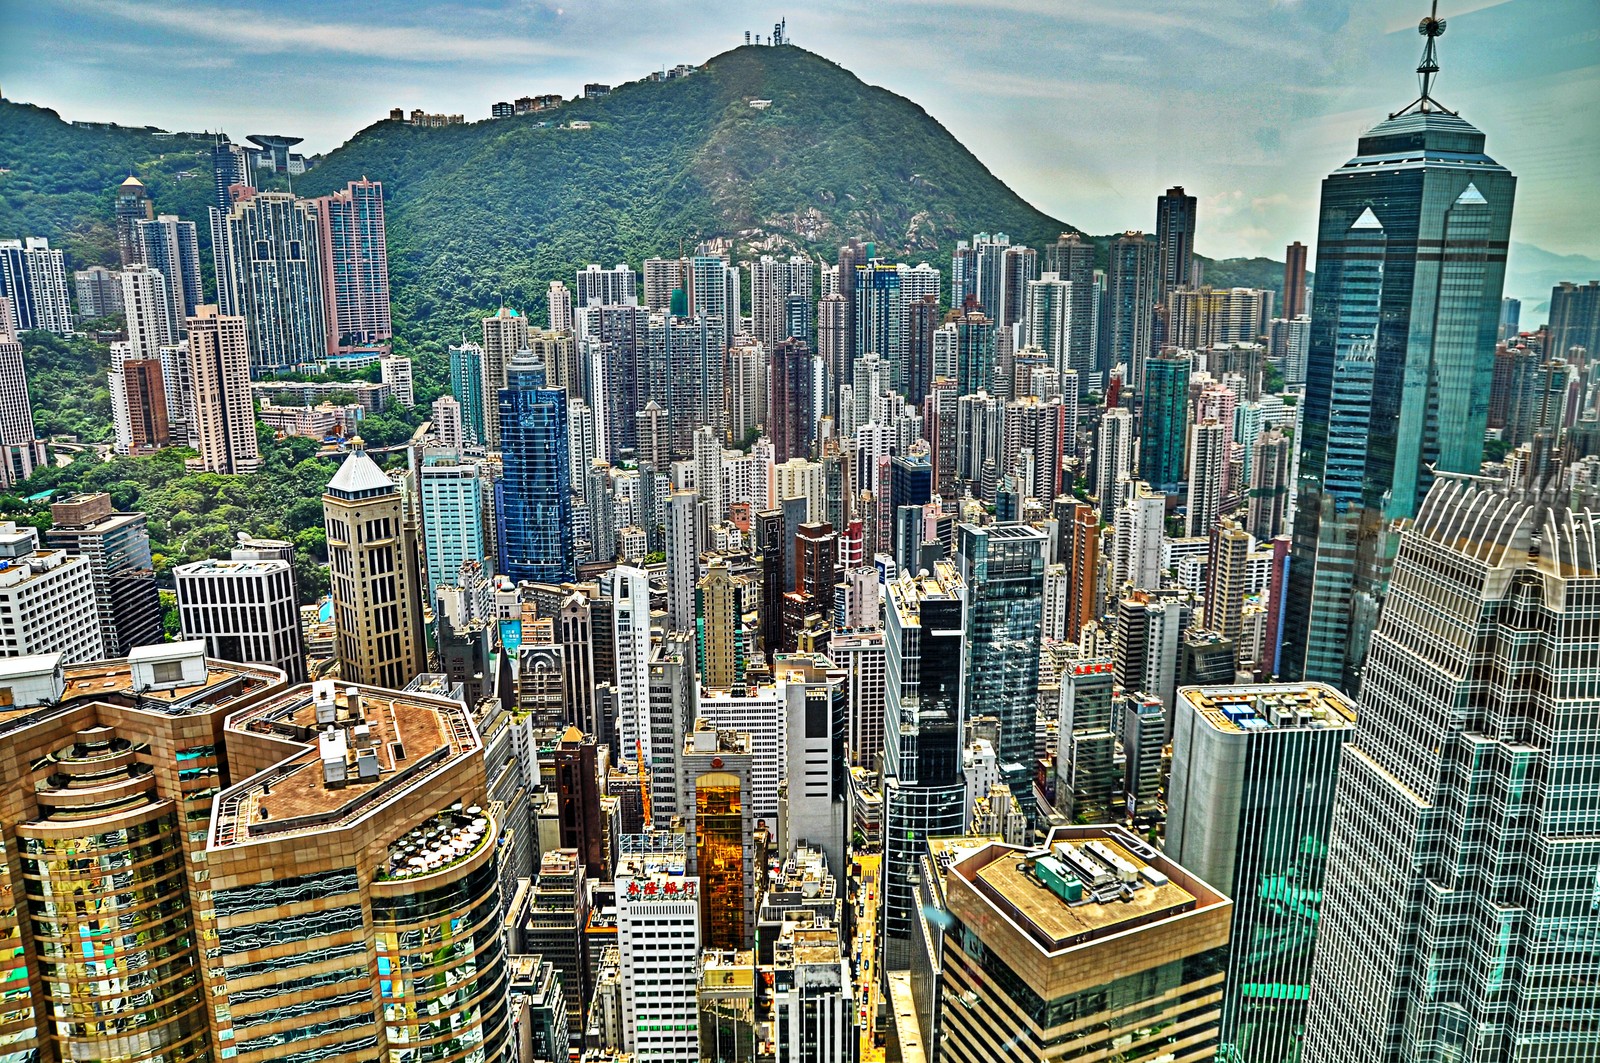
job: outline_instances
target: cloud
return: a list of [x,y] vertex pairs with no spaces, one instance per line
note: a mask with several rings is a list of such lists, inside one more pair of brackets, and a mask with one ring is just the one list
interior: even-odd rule
[[530,37],[461,35],[439,26],[386,25],[375,21],[345,23],[283,18],[238,8],[227,12],[205,11],[181,5],[148,5],[127,0],[88,0],[82,5],[145,27],[222,42],[245,51],[259,53],[312,52],[421,63],[436,63],[493,58],[497,61],[534,59],[574,55],[572,51]]

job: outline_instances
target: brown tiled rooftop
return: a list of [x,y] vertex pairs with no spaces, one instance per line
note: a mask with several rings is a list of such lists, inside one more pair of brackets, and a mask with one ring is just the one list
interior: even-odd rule
[[[1032,870],[1034,858],[1020,854],[1000,856],[977,871],[976,879],[992,897],[1010,906],[1021,918],[1025,929],[1049,949],[1114,933],[1195,907],[1197,897],[1171,880],[1158,885],[1142,881],[1129,897],[1104,903],[1093,902],[1070,904],[1041,883]],[[1150,864],[1110,838],[1096,839],[1121,858],[1141,870]]]
[[[208,658],[205,681],[197,684],[143,691],[139,696],[141,701],[180,703],[239,679],[246,681],[241,689],[222,700],[203,700],[207,706],[223,705],[247,694],[256,692],[279,678],[275,671]],[[133,696],[130,664],[125,660],[106,660],[66,666],[62,702],[83,698],[114,698],[120,695],[131,702]]]
[[281,766],[221,795],[213,844],[226,845],[289,832],[320,829],[352,816],[373,800],[398,795],[397,780],[426,777],[434,768],[479,747],[466,710],[456,703],[364,687],[360,689],[361,718],[370,729],[379,771],[376,780],[360,781],[354,763],[349,764],[346,781],[339,785],[325,784],[318,744],[319,729],[310,685],[303,685],[230,718],[229,728],[271,735],[305,744],[305,750]]

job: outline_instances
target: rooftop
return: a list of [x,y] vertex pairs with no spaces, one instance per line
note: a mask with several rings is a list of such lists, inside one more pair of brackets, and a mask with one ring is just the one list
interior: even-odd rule
[[289,568],[289,562],[281,560],[243,560],[207,559],[173,567],[175,575],[188,577],[240,575],[260,575]]
[[1333,687],[1319,683],[1279,683],[1237,686],[1183,687],[1177,696],[1194,709],[1207,724],[1219,731],[1241,733],[1299,728],[1334,728],[1353,727],[1356,721],[1356,707],[1346,696]]
[[[1196,913],[1228,907],[1227,899],[1171,860],[1120,827],[1096,826],[1057,828],[1045,849],[1035,849],[995,844],[955,858],[947,875],[951,912],[970,924],[975,920],[1007,925],[1024,935],[1036,957],[1054,959],[1086,946]],[[971,888],[953,889],[962,882]]]
[[363,448],[357,447],[351,451],[331,480],[327,488],[327,493],[342,497],[353,498],[382,491],[387,492],[396,490],[396,485]]
[[887,601],[897,612],[903,626],[920,623],[920,606],[923,601],[959,601],[961,581],[955,566],[951,561],[937,561],[933,573],[923,571],[913,575],[907,568],[889,583]]
[[993,861],[977,872],[977,881],[988,886],[1023,919],[1024,929],[1049,951],[1081,944],[1093,939],[1191,909],[1195,903],[1194,895],[1163,877],[1159,883],[1145,880],[1142,873],[1149,867],[1142,859],[1113,841],[1105,841],[1105,849],[1134,868],[1135,881],[1116,891],[1116,897],[1105,902],[1096,898],[1113,895],[1111,889],[1091,894],[1087,884],[1079,880],[1082,902],[1070,902],[1047,886],[1039,866],[1041,860],[1061,859],[1063,845],[1073,863],[1060,862],[1070,873],[1079,867],[1096,869],[1103,875],[1117,879],[1117,873],[1097,858],[1096,851],[1069,842],[1053,848],[1054,858],[1038,852],[1020,861],[1004,858]]
[[29,655],[0,661],[0,686],[11,688],[12,702],[0,709],[0,734],[73,708],[77,703],[99,701],[141,710],[174,715],[220,711],[283,681],[282,673],[272,668],[204,658],[202,649],[183,670],[179,681],[155,685],[145,675],[155,651],[164,649],[167,660],[187,655],[196,648],[193,643],[136,648],[133,659],[102,660],[60,667],[60,654]]
[[403,801],[405,793],[446,766],[480,749],[480,740],[467,709],[455,701],[416,693],[399,693],[370,687],[340,686],[326,681],[296,686],[227,718],[227,730],[275,739],[300,752],[218,795],[212,827],[213,848],[293,835],[312,834],[348,824],[387,805]]

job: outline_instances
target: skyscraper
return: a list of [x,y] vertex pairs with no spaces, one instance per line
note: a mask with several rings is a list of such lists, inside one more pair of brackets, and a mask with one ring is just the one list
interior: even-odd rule
[[1307,256],[1307,249],[1298,239],[1286,247],[1284,280],[1281,295],[1281,317],[1290,321],[1306,313],[1306,291],[1305,280]]
[[[976,299],[979,308],[992,321],[999,321],[1006,311],[1006,285],[1009,278],[1005,265],[1005,257],[1010,247],[1010,237],[1004,233],[979,233],[974,235],[971,245],[972,253],[971,283],[964,293]],[[955,312],[965,311],[965,300],[951,305]]]
[[[102,266],[93,265],[86,269],[73,272],[73,279],[78,308],[78,323],[97,319],[121,310],[121,291],[119,274],[109,271]],[[0,322],[0,331],[4,331],[5,325]]]
[[638,976],[621,979],[623,1046],[637,1059],[673,1063],[694,1063],[699,1057],[698,1011],[695,991],[701,950],[701,925],[697,878],[685,876],[686,854],[681,850],[671,854],[625,854],[616,876],[617,938],[623,972],[653,971],[648,987]]
[[907,304],[905,379],[905,395],[907,402],[921,409],[935,380],[935,335],[940,323],[936,297],[925,296]]
[[1591,360],[1600,354],[1600,282],[1592,281],[1582,285],[1563,282],[1552,289],[1549,311],[1548,338],[1545,351],[1549,357],[1570,359],[1569,351],[1574,347],[1583,347]]
[[388,342],[392,336],[388,267],[382,183],[364,178],[316,201],[319,226],[319,249],[322,255],[323,306],[327,317],[326,330],[330,353],[345,352]]
[[1101,418],[1093,455],[1095,495],[1099,506],[1101,518],[1108,523],[1112,521],[1117,508],[1122,500],[1123,484],[1128,481],[1133,470],[1135,449],[1134,420],[1129,410],[1118,407],[1106,410]]
[[[4,1037],[23,1035],[4,1047],[46,1057],[165,1061],[217,1058],[234,1048],[241,1060],[285,1059],[302,1052],[323,1060],[388,1058],[446,1032],[493,1060],[512,1055],[503,940],[505,912],[495,872],[500,826],[488,812],[484,747],[465,707],[448,699],[341,683],[291,687],[271,669],[206,659],[202,642],[140,647],[126,659],[63,667],[58,659],[9,661],[3,684],[21,696],[9,710],[8,756],[52,766],[36,786],[6,786],[0,815],[20,840],[0,925],[33,927],[7,955],[12,988]],[[399,988],[451,984],[424,1012],[393,1004]],[[93,956],[51,948],[99,923]],[[454,930],[449,948],[421,940],[417,926],[442,922]],[[109,993],[115,1000],[97,1012],[71,1003]],[[64,906],[48,899],[57,887],[76,900]],[[183,870],[203,864],[209,873],[197,881]],[[359,962],[382,954],[385,966]]]
[[148,191],[142,182],[130,174],[118,187],[115,199],[115,212],[118,247],[121,264],[125,268],[141,261],[138,223],[153,218],[153,206]]
[[11,321],[18,331],[41,330],[64,335],[72,331],[72,319],[62,251],[50,248],[48,238],[28,237],[21,240],[0,240],[0,296],[10,300]]
[[1589,684],[1600,645],[1587,603],[1600,589],[1596,563],[1600,525],[1590,508],[1572,509],[1537,478],[1518,489],[1473,477],[1441,473],[1399,543],[1389,593],[1368,653],[1355,728],[1341,763],[1327,858],[1328,872],[1302,1057],[1309,1063],[1383,1059],[1406,1063],[1444,1058],[1526,1060],[1592,1058],[1600,1022],[1600,955],[1591,944],[1600,927],[1595,901],[1595,867],[1600,864],[1600,808],[1593,798],[1592,754],[1600,735]]
[[701,880],[700,911],[701,937],[706,948],[729,949],[749,948],[754,945],[756,890],[753,836],[755,823],[751,785],[753,754],[750,734],[717,728],[700,719],[684,739],[679,774],[679,806],[688,843],[688,870]]
[[231,187],[248,185],[251,179],[249,161],[246,149],[230,142],[226,134],[218,133],[211,149],[211,158],[214,182],[212,195],[209,206],[223,212],[227,211],[232,201]]
[[768,433],[774,442],[775,461],[782,463],[794,458],[809,458],[816,432],[816,421],[813,414],[815,370],[812,350],[800,340],[787,339],[772,347],[770,354],[769,385],[770,389]]
[[359,445],[353,448],[331,480],[323,497],[337,653],[342,679],[399,691],[426,668],[426,649],[423,638],[417,544],[406,518],[401,489]]
[[162,641],[162,609],[157,588],[149,534],[144,513],[116,513],[109,493],[75,495],[51,505],[52,527],[45,535],[46,546],[88,558],[93,576],[101,639],[107,656],[124,656],[135,647]]
[[1191,610],[1184,602],[1154,592],[1134,591],[1116,602],[1113,654],[1114,670],[1117,686],[1131,695],[1142,692],[1160,699],[1164,705],[1171,704],[1173,692],[1176,688],[1176,666],[1182,634]]
[[686,290],[686,260],[679,258],[650,258],[643,262],[644,303],[651,311],[662,311],[670,309],[672,291],[677,290]]
[[1169,189],[1157,199],[1157,223],[1156,227],[1157,257],[1156,304],[1164,304],[1170,289],[1190,286],[1193,261],[1197,198],[1187,194],[1181,185]]
[[250,384],[251,360],[245,320],[240,316],[219,314],[215,306],[205,305],[188,322],[189,359],[195,415],[191,430],[204,468],[210,472],[239,473],[256,471],[261,463]]
[[941,560],[926,577],[903,571],[886,586],[885,746],[883,752],[884,800],[884,846],[882,900],[883,963],[890,969],[904,969],[910,960],[915,913],[911,881],[928,838],[960,833],[964,826],[965,781],[961,769],[964,719],[963,706],[964,587],[954,565]]
[[1053,274],[1066,285],[1066,339],[1061,367],[1075,369],[1086,379],[1094,375],[1097,367],[1098,308],[1095,279],[1096,248],[1094,244],[1084,239],[1078,233],[1063,233],[1055,243],[1046,246],[1042,270],[1044,274]]
[[547,298],[548,325],[551,331],[571,333],[575,323],[572,291],[562,281],[554,280],[549,283]]
[[1258,540],[1267,541],[1285,532],[1288,516],[1290,455],[1288,438],[1279,428],[1271,428],[1262,432],[1254,443],[1248,495],[1247,531]]
[[1031,816],[1035,809],[1033,782],[1042,614],[1044,532],[1030,526],[1017,524],[979,527],[970,523],[959,525],[956,557],[966,604],[966,637],[962,670],[965,702],[973,711],[996,717],[1001,725],[997,750],[1003,782],[1011,789],[1018,807]]
[[1144,396],[1140,413],[1139,473],[1142,479],[1159,491],[1174,491],[1187,477],[1187,442],[1189,431],[1189,389],[1192,355],[1185,351],[1168,351],[1146,361]]
[[702,552],[707,524],[705,503],[699,493],[693,490],[674,490],[668,498],[668,506],[665,549],[668,572],[668,618],[671,630],[684,632],[694,630],[696,617],[695,586],[699,579],[699,559]]
[[178,327],[168,283],[160,272],[139,263],[119,273],[128,339],[132,356],[139,359],[159,359],[161,347],[178,343]]
[[1216,1055],[1222,977],[1228,954],[1232,902],[1198,876],[1118,826],[1056,828],[1042,849],[948,839],[938,857],[923,860],[923,874],[936,880],[918,891],[928,899],[918,930],[940,941],[942,989],[938,1006],[939,1058],[950,1063],[982,1063],[1009,1058],[1050,1061],[1145,1059],[1190,1063],[1210,1060]]
[[[483,406],[481,443],[489,450],[501,449],[498,394],[507,385],[507,370],[516,352],[529,348],[529,326],[526,318],[514,309],[502,306],[496,313],[482,320],[482,363],[480,376]],[[458,391],[457,397],[466,405],[466,398]]]
[[783,261],[768,255],[763,255],[749,264],[751,296],[751,330],[756,339],[769,348],[788,337],[809,338],[788,327],[787,312],[788,298],[792,295],[802,296],[808,313],[814,299],[816,271],[816,263],[807,256],[793,255]]
[[1154,590],[1159,588],[1163,566],[1164,528],[1166,496],[1143,481],[1136,481],[1130,496],[1116,512],[1112,572],[1112,593],[1119,596],[1129,590]]
[[891,369],[891,379],[903,390],[906,314],[899,266],[872,258],[868,263],[857,267],[854,289],[854,330],[851,349],[852,366],[867,354],[877,354]]
[[995,321],[980,311],[964,312],[955,318],[957,335],[956,388],[958,397],[993,389],[996,353]]
[[1204,597],[1204,620],[1206,629],[1222,636],[1237,646],[1241,637],[1243,600],[1249,589],[1249,558],[1251,537],[1236,521],[1223,517],[1211,528]]
[[839,390],[841,383],[850,380],[853,367],[850,358],[851,336],[849,326],[852,305],[841,295],[835,293],[824,296],[817,304],[817,350],[822,362],[822,377],[824,388],[824,413],[835,417],[839,415]]
[[0,488],[8,488],[32,475],[34,469],[46,461],[45,444],[37,438],[21,343],[8,329],[10,315],[8,298],[0,297]]
[[479,466],[460,462],[458,452],[444,449],[424,448],[417,471],[425,556],[425,568],[429,600],[436,600],[438,588],[444,585],[457,585],[461,567],[466,562],[484,562],[487,546],[484,531],[484,486]]
[[575,552],[569,454],[570,440],[565,389],[547,386],[544,365],[530,351],[515,354],[508,368],[506,386],[498,392],[498,426],[504,476],[495,486],[501,572],[513,580],[559,583],[575,577]]
[[1283,651],[1284,675],[1357,689],[1369,631],[1385,592],[1391,522],[1415,515],[1435,472],[1477,472],[1481,461],[1515,178],[1484,153],[1485,135],[1430,97],[1437,37],[1444,23],[1427,20],[1421,96],[1359,138],[1356,156],[1322,182],[1314,308],[1301,431],[1297,510]]
[[155,219],[136,222],[135,231],[139,258],[138,262],[160,273],[167,280],[174,331],[182,329],[186,318],[194,314],[203,300],[203,284],[195,223],[170,215],[162,215]]
[[449,349],[451,393],[459,404],[463,434],[466,441],[478,446],[486,445],[488,438],[485,419],[486,414],[484,368],[485,354],[481,345],[464,341],[459,345],[451,345]]
[[1100,522],[1094,507],[1087,502],[1069,498],[1057,500],[1054,509],[1065,544],[1063,560],[1067,567],[1068,589],[1068,606],[1064,629],[1065,640],[1072,641],[1078,639],[1082,628],[1098,616],[1099,589],[1098,584],[1099,570]]
[[1056,768],[1058,809],[1079,823],[1106,821],[1114,815],[1114,797],[1122,782],[1116,766],[1117,728],[1113,719],[1114,661],[1103,657],[1091,657],[1068,661],[1060,680],[1059,745]]
[[170,444],[171,438],[161,363],[159,359],[124,357],[132,353],[125,344],[113,344],[108,381],[115,435],[114,450],[120,454],[149,454]]
[[730,689],[742,680],[747,655],[739,605],[740,584],[723,559],[713,558],[695,588],[695,627],[697,638],[696,659],[703,685],[710,689]]
[[1018,245],[1006,248],[1003,256],[1004,286],[1003,308],[993,314],[1002,326],[1010,326],[1021,322],[1025,313],[1028,285],[1039,278],[1039,259],[1036,249]]
[[735,329],[740,318],[740,276],[738,270],[729,266],[725,256],[701,253],[689,258],[686,280],[688,285],[688,317],[719,316],[730,331]]
[[579,308],[594,305],[623,305],[638,302],[638,277],[636,272],[624,263],[608,270],[592,263],[576,273],[574,292],[574,305]]
[[1231,438],[1231,424],[1225,424],[1213,418],[1207,418],[1191,426],[1189,433],[1188,495],[1186,521],[1187,533],[1191,536],[1207,535],[1221,514],[1226,484]]
[[1169,856],[1234,899],[1231,949],[1222,1005],[1222,1058],[1247,1063],[1276,1063],[1297,1058],[1306,1009],[1334,812],[1334,790],[1342,747],[1354,730],[1356,707],[1335,689],[1319,684],[1188,687],[1177,692],[1173,730],[1173,755],[1163,849]]
[[1157,246],[1143,232],[1129,231],[1114,239],[1109,250],[1109,266],[1106,277],[1105,310],[1101,316],[1100,333],[1101,356],[1099,369],[1105,374],[1120,365],[1127,367],[1126,381],[1136,392],[1144,389],[1144,359],[1150,354],[1152,321],[1157,285]]
[[329,351],[320,211],[317,203],[282,192],[259,192],[245,187],[226,212],[212,210],[211,222],[219,307],[223,315],[242,317],[246,323],[253,375],[268,374],[323,357]]
[[293,683],[306,681],[306,666],[291,562],[272,558],[237,559],[209,560],[174,566],[173,570],[181,634],[184,639],[205,640],[206,656],[278,668]]

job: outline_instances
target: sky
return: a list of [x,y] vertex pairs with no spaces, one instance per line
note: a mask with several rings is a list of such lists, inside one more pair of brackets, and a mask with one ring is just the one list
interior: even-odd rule
[[[1352,156],[1358,134],[1415,98],[1422,0],[815,0],[803,6],[733,0],[561,0],[502,4],[277,0],[135,2],[131,0],[0,0],[0,76],[6,97],[52,107],[66,117],[189,130],[300,135],[308,152],[327,151],[397,106],[486,118],[491,102],[547,91],[573,96],[585,81],[622,83],[664,66],[700,62],[787,17],[790,39],[923,106],[1023,197],[1053,215],[1094,233],[1154,228],[1154,200],[1168,185],[1182,185],[1200,200],[1196,250],[1210,256],[1281,255],[1289,240],[1312,242],[1320,178]],[[1487,132],[1489,153],[1519,176],[1512,240],[1558,255],[1600,256],[1600,119],[1600,3],[1595,0],[1442,0],[1441,72],[1433,96]]]

